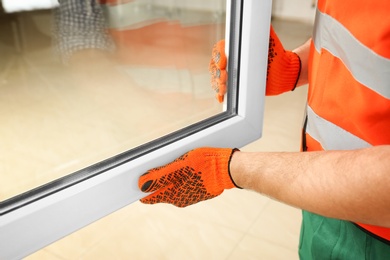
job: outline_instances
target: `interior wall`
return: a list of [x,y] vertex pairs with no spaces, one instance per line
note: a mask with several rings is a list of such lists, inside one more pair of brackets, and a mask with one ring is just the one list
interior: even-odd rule
[[[273,17],[308,22],[314,22],[316,0],[273,0]],[[191,2],[176,0],[167,0],[163,1],[155,0],[143,0],[148,2],[154,5],[158,5],[166,7],[176,8],[191,9],[196,9],[204,11],[211,11],[220,10],[222,6],[226,5],[226,0],[214,0],[210,2],[209,0],[199,0]]]
[[[153,5],[160,6],[173,8],[186,9],[204,11],[220,11],[222,7],[224,9],[226,5],[226,0],[211,0],[213,1],[207,0],[186,1],[178,0],[167,0],[163,1],[159,0],[146,0]],[[145,2],[145,0],[142,1]]]
[[280,18],[296,20],[308,22],[314,22],[316,0],[273,0],[273,17]]

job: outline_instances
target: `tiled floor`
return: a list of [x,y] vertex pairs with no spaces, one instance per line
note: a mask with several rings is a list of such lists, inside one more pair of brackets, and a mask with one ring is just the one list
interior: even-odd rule
[[[234,189],[226,191],[217,198],[182,209],[167,205],[146,205],[136,202],[29,256],[27,260],[62,259],[181,259],[297,259],[300,222],[300,211],[250,191]],[[106,115],[116,114],[122,120],[126,115],[125,111],[112,113],[106,110],[111,106],[101,106],[101,99],[110,104],[119,101],[113,97],[108,96],[104,89],[92,92],[98,94],[88,97],[96,102],[85,102],[85,93],[88,89],[78,89],[80,95],[75,97],[73,92],[66,88],[52,89],[41,85],[38,80],[29,84],[36,84],[39,92],[32,92],[30,88],[19,87],[17,98],[11,95],[16,90],[9,87],[5,81],[0,78],[0,87],[3,91],[0,100],[13,100],[19,104],[8,111],[0,111],[1,121],[12,125],[28,118],[33,126],[36,121],[48,123],[45,129],[54,132],[59,129],[67,129],[81,135],[85,140],[92,136],[88,149],[94,148],[93,140],[99,133],[85,133],[81,126],[72,127],[68,125],[69,121],[56,121],[57,125],[50,125],[50,120],[56,116],[55,112],[47,114],[45,118],[28,110],[32,104],[45,111],[52,106],[68,110],[68,116],[74,123],[82,120],[101,133],[112,133],[109,138],[96,141],[101,145],[116,143],[130,132],[118,130],[119,126],[126,129],[124,121],[111,118],[107,121]],[[263,138],[241,149],[247,151],[298,151],[300,146],[300,133],[307,89],[302,87],[292,92],[276,97],[267,97],[266,102]],[[273,24],[286,48],[291,49],[306,41],[311,33],[311,26],[297,22],[274,20]],[[57,167],[58,172],[67,172],[71,167],[73,155],[69,147],[80,149],[69,135],[66,140],[67,148],[63,148],[58,144],[57,153],[51,152],[52,148],[43,156],[37,155],[28,162],[29,166],[41,163],[41,157],[52,158],[50,167]],[[8,136],[19,135],[33,145],[53,146],[52,140],[59,136],[26,136],[22,129],[17,132],[7,132],[7,128],[0,128]],[[191,114],[191,110],[203,107],[215,112],[220,109],[213,98],[205,96],[202,91],[198,100],[183,113]],[[13,160],[34,152],[25,150],[25,145],[12,143],[12,150],[2,159]],[[169,92],[166,96],[169,100],[179,100],[179,106],[194,99],[183,94],[175,95]],[[144,115],[153,116],[154,98],[148,94],[141,91],[148,103],[150,110],[144,110]],[[56,81],[55,68],[48,66],[44,70],[45,80]],[[69,165],[59,167],[57,162],[67,156]],[[49,93],[52,99],[43,99],[41,93]],[[138,97],[130,99],[133,104],[141,101]],[[16,172],[23,172],[23,165],[19,165],[20,169],[12,169]],[[70,104],[78,113],[69,111]],[[103,113],[88,113],[101,109]],[[65,82],[56,82],[60,86],[64,86]],[[46,142],[36,141],[45,137]],[[21,174],[17,179],[26,179]],[[77,107],[85,103],[88,107]],[[38,51],[30,55],[40,55]],[[43,176],[39,181],[47,181]],[[0,166],[1,172],[6,170]],[[20,71],[21,75],[28,72]],[[122,100],[121,105],[126,106]],[[204,114],[199,117],[208,116]]]

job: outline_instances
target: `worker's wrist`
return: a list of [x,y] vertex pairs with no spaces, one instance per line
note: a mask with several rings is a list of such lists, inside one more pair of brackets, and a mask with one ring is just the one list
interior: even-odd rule
[[299,56],[301,64],[301,69],[296,87],[298,87],[304,85],[308,83],[308,62],[310,54],[310,49],[311,39],[307,41],[302,45],[294,49],[292,52],[296,53]]
[[235,187],[238,188],[242,189],[243,188],[239,185],[237,183],[233,177],[231,172],[232,168],[231,167],[232,159],[234,155],[235,154],[239,152],[240,152],[240,150],[236,148],[234,150],[233,148],[229,159],[228,168],[228,172],[230,179],[230,180]]
[[242,174],[240,174],[244,172],[243,166],[244,167],[243,157],[244,153],[238,150],[234,151],[231,157],[229,167],[229,173],[233,183],[235,184],[235,186],[242,189],[245,188],[245,182]]

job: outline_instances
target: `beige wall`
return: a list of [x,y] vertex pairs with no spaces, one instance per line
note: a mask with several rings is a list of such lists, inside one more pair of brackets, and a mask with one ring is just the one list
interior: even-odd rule
[[[226,0],[199,0],[188,2],[189,1],[175,0],[167,0],[163,1],[159,0],[147,0],[146,2],[148,2],[154,5],[162,6],[167,7],[178,8],[195,10],[206,11],[220,11],[220,10],[225,8],[226,4]],[[142,0],[143,3],[145,3],[145,1],[146,0]]]
[[310,22],[314,21],[315,11],[315,7],[316,0],[273,0],[273,16],[279,18],[291,19],[303,21]]

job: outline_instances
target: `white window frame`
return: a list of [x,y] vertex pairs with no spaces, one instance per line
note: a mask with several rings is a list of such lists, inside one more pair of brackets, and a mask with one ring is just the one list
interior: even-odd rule
[[[116,166],[112,167],[91,177],[42,197],[38,197],[26,204],[14,205],[0,214],[0,259],[20,259],[81,228],[105,216],[142,198],[146,195],[139,191],[137,184],[139,176],[149,169],[169,162],[188,151],[197,147],[205,146],[220,147],[241,147],[261,137],[262,130],[269,35],[272,0],[242,0],[241,12],[242,16],[239,62],[238,97],[236,113],[222,120],[218,123],[201,129],[194,133],[182,136],[177,140],[163,144],[152,150],[133,159]],[[227,30],[226,39],[229,39],[229,33],[234,27]],[[227,26],[231,20],[227,11]],[[230,8],[230,0],[226,5]]]

